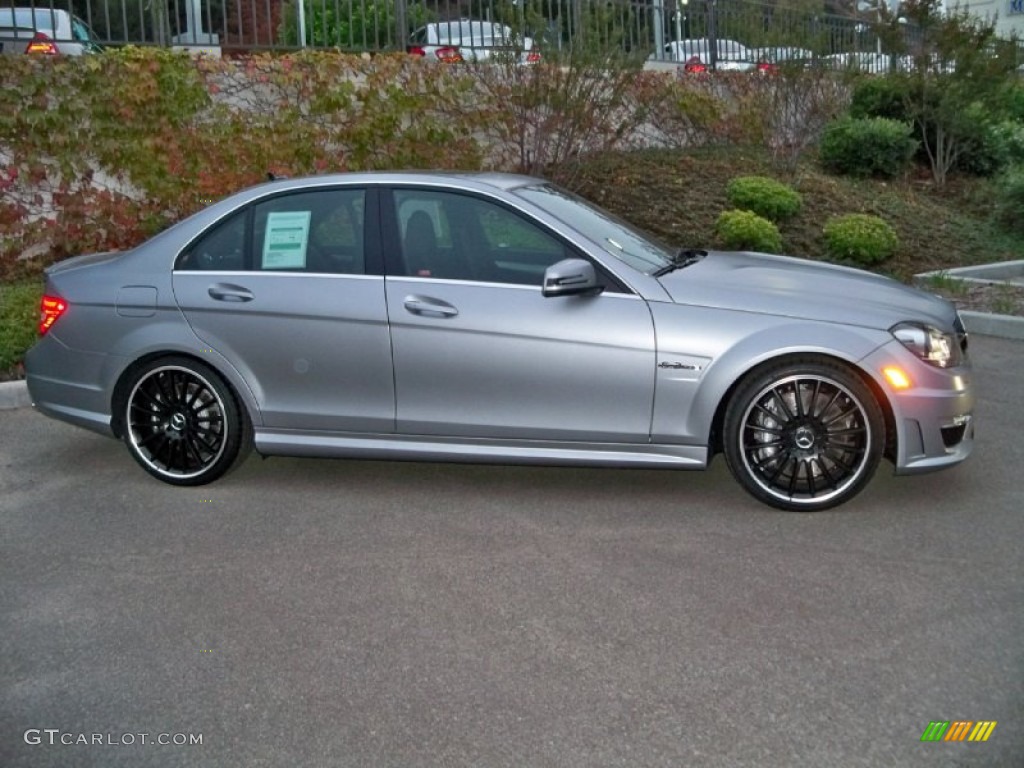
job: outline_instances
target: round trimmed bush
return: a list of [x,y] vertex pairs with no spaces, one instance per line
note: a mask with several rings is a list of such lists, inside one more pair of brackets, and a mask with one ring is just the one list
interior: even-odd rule
[[777,222],[795,215],[802,207],[802,198],[797,192],[787,185],[772,178],[759,176],[746,176],[732,179],[727,186],[727,195],[734,208],[751,211],[767,219]]
[[752,250],[773,253],[780,253],[782,249],[781,235],[775,224],[751,211],[745,210],[728,210],[719,215],[716,224],[716,232],[726,248],[737,250]]
[[822,164],[828,171],[855,176],[871,176],[896,177],[906,172],[920,142],[912,137],[913,126],[898,121],[882,118],[856,118],[845,117],[831,123],[825,129],[820,146],[820,156]]
[[842,216],[834,217],[827,222],[824,228],[827,253],[837,260],[852,261],[862,266],[869,267],[880,263],[894,255],[899,244],[898,238],[893,228],[880,217],[866,214],[849,214]]

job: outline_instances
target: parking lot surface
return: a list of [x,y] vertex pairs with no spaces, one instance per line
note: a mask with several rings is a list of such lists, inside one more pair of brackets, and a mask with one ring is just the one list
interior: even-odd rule
[[[1024,481],[1024,343],[975,336],[971,341],[979,396],[976,452],[963,466],[933,475],[895,479],[886,463],[863,495],[839,510],[810,515],[776,512],[753,501],[732,481],[720,456],[706,473],[253,458],[218,484],[194,489],[171,488],[146,476],[118,443],[20,409],[0,414],[0,766],[598,766],[1018,766],[1024,764]],[[932,721],[996,721],[986,742],[922,742]]]

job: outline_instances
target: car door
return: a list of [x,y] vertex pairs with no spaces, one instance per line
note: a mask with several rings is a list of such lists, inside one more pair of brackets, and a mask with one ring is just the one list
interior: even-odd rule
[[396,188],[382,199],[385,218],[386,287],[394,357],[398,433],[408,434],[573,441],[644,442],[649,437],[655,374],[654,330],[646,303],[607,276],[607,289],[598,295],[545,298],[540,291],[545,267],[568,257],[581,255],[540,224],[492,199],[429,189]]
[[197,336],[241,371],[261,407],[264,427],[346,431],[392,432],[394,427],[394,387],[383,278],[381,274],[377,193],[373,190],[345,187],[286,193],[256,202],[223,220],[190,244],[178,257],[172,281],[176,300]]

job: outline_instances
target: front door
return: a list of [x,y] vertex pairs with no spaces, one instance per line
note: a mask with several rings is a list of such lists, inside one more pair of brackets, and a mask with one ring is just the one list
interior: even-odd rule
[[387,276],[386,288],[394,356],[398,433],[411,434],[601,442],[645,442],[649,439],[655,375],[654,327],[645,301],[612,285],[600,295],[545,298],[540,291],[544,268],[577,253],[541,225],[491,200],[434,190],[396,189],[392,194],[390,250],[389,259],[402,273]]

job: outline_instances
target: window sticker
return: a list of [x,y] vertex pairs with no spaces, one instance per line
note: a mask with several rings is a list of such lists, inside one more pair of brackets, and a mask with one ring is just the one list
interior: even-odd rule
[[311,217],[311,211],[298,211],[294,212],[268,212],[262,255],[262,270],[286,269],[304,269],[306,265],[306,258]]

